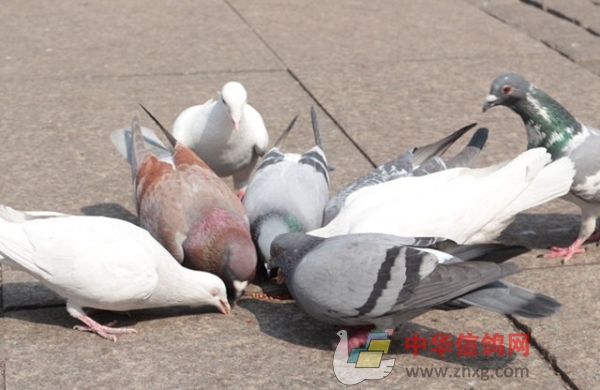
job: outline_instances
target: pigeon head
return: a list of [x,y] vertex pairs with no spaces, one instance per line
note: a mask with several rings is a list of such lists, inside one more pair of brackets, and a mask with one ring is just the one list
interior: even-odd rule
[[[231,308],[227,298],[227,292],[226,288],[221,279],[217,276],[209,274],[206,274],[203,280],[203,284],[210,295],[210,296],[206,301],[211,304],[224,314],[230,314]],[[199,302],[199,304],[203,304],[206,302]],[[206,277],[210,276],[211,278]]]
[[223,86],[220,95],[220,99],[232,120],[236,131],[239,127],[239,123],[242,117],[247,98],[247,93],[243,85],[238,82],[229,82]]
[[251,238],[247,222],[240,216],[222,209],[214,209],[194,227],[190,230],[183,244],[184,252],[184,260],[182,264],[186,267],[211,272],[221,277],[227,287],[234,290],[235,298],[239,298],[248,284],[254,279],[257,261],[256,251]]
[[251,240],[250,235],[247,230],[239,227],[230,230],[230,239],[223,254],[224,258],[223,263],[223,273],[225,280],[229,281],[234,291],[235,299],[238,299],[242,294],[247,286],[255,277],[257,260],[256,251],[255,247]]
[[293,277],[294,270],[307,253],[322,242],[324,238],[312,236],[307,234],[294,232],[282,234],[276,237],[271,244],[271,257],[268,261],[268,267],[271,269],[275,267],[279,267],[278,282],[283,282],[282,278],[284,275],[289,278]]
[[528,148],[543,147],[556,159],[562,157],[568,149],[569,143],[574,136],[582,131],[582,124],[559,103],[546,93],[536,87],[521,76],[515,73],[507,73],[499,76],[494,80],[483,108],[484,112],[490,108],[501,104],[511,109],[521,117],[526,129],[528,141]]
[[498,105],[502,105],[513,108],[526,98],[526,94],[533,86],[525,79],[521,76],[515,73],[506,73],[498,76],[493,82],[491,86],[490,91],[486,98],[486,101],[483,107],[484,112],[490,108]]

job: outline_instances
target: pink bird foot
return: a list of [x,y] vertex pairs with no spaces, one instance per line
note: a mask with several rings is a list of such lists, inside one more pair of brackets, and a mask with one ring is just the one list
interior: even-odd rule
[[[355,348],[359,348],[364,347],[367,341],[369,333],[376,327],[373,325],[365,325],[363,326],[356,326],[345,328],[348,332],[348,347],[349,351]],[[337,343],[335,343],[334,348],[337,347]]]
[[583,253],[585,252],[585,248],[582,247],[584,240],[577,238],[569,247],[563,248],[565,247],[552,247],[550,252],[546,253],[543,258],[552,258],[563,257],[563,262],[566,263],[571,259],[573,255]]
[[100,324],[88,316],[81,316],[77,318],[88,326],[76,325],[73,329],[80,331],[85,331],[95,333],[104,338],[116,342],[117,340],[116,335],[135,333],[137,333],[136,329],[128,328],[113,328],[112,326],[118,322],[116,320],[109,323],[105,325]]

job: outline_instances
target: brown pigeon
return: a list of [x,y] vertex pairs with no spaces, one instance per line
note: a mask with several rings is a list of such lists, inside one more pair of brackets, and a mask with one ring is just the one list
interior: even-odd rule
[[131,129],[122,129],[111,133],[111,139],[117,148],[127,159],[131,166],[133,179],[134,195],[141,227],[147,229],[184,267],[214,273],[222,278],[228,288],[234,290],[235,298],[239,298],[250,281],[254,278],[257,260],[255,248],[251,239],[247,214],[241,202],[227,186],[193,151],[176,141],[174,137],[161,126],[161,129],[170,143],[170,148],[165,147],[152,130],[146,129],[142,132],[137,114],[134,114]]

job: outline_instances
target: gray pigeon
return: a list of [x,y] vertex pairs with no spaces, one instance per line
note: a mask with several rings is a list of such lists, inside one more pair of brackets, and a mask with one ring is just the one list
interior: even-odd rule
[[329,178],[327,161],[323,148],[315,110],[311,107],[311,113],[315,146],[301,155],[294,153],[283,153],[280,149],[296,119],[295,118],[267,154],[252,177],[244,195],[243,202],[250,220],[252,237],[257,247],[259,256],[265,263],[270,257],[270,248],[272,240],[279,234],[289,232],[306,232],[320,227],[322,223],[323,209],[329,197]]
[[546,258],[564,257],[565,263],[575,254],[584,252],[583,243],[587,240],[600,240],[600,232],[596,227],[596,222],[600,215],[600,155],[600,131],[585,125],[566,110],[561,104],[516,73],[507,73],[499,76],[493,81],[489,94],[483,107],[483,112],[494,106],[502,105],[511,109],[521,117],[524,123],[528,140],[528,148],[543,147],[551,154],[553,161],[566,156],[573,162],[576,170],[570,192],[562,198],[580,207],[582,214],[581,228],[575,241],[568,247],[553,247],[551,252],[545,254]]
[[321,321],[343,326],[357,326],[363,328],[354,338],[353,345],[357,346],[363,343],[367,325],[379,329],[394,328],[432,309],[447,309],[474,306],[496,312],[533,318],[549,316],[558,310],[560,303],[549,297],[499,280],[520,270],[517,264],[503,262],[527,250],[520,247],[508,247],[498,244],[493,245],[459,246],[449,253],[424,247],[431,244],[434,239],[412,239],[413,245],[406,245],[406,239],[397,236],[380,234],[354,234],[338,236],[325,239],[300,233],[289,233],[278,236],[273,242],[271,250],[273,265],[279,267],[278,282],[284,281],[299,306],[311,316]]
[[409,150],[348,184],[339,190],[328,202],[325,207],[323,219],[323,227],[335,218],[342,208],[347,197],[352,193],[362,188],[408,176],[419,176],[454,167],[472,167],[487,140],[488,129],[484,128],[478,129],[467,146],[458,154],[446,162],[439,157],[456,142],[459,138],[477,124],[473,123],[458,130],[446,137],[431,144]]

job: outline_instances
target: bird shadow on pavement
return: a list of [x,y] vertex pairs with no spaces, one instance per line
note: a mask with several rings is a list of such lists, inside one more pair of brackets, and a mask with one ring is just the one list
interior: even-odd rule
[[[270,336],[296,345],[323,350],[329,350],[333,352],[339,339],[336,334],[340,327],[323,323],[313,319],[303,312],[296,304],[291,301],[284,302],[270,301],[249,298],[245,298],[238,301],[239,306],[253,313],[259,323],[260,331]],[[480,342],[476,342],[473,347],[476,351],[475,356],[459,356],[457,349],[458,336],[449,334],[444,341],[451,346],[451,350],[442,356],[437,352],[429,351],[433,345],[429,341],[436,335],[442,335],[442,331],[409,322],[394,333],[389,351],[390,355],[412,355],[414,350],[405,348],[405,339],[413,337],[415,333],[421,338],[427,341],[427,348],[418,350],[418,355],[447,363],[453,363],[470,367],[485,367],[491,369],[505,367],[515,359],[515,355],[508,357],[508,351],[501,357],[494,354],[486,357],[483,353],[484,345]]]
[[522,245],[532,249],[547,249],[553,246],[568,246],[574,241],[578,234],[581,220],[579,215],[571,214],[527,214],[518,214],[515,219],[502,233],[498,238],[500,242],[511,245]]
[[[174,317],[193,316],[205,314],[214,314],[221,315],[217,309],[209,306],[205,306],[194,308],[185,307],[174,307],[150,309],[136,310],[128,312],[115,312],[92,309],[86,309],[86,313],[96,321],[102,324],[108,323],[115,320],[118,322],[116,327],[132,327],[141,322]],[[20,307],[4,311],[3,315],[7,318],[11,318],[23,321],[66,328],[71,328],[75,325],[82,325],[79,321],[69,315],[66,310],[64,303],[56,303],[51,305],[47,305],[43,307]]]
[[125,220],[134,224],[139,225],[139,222],[137,216],[121,205],[116,203],[109,203],[101,203],[85,206],[80,208],[80,211],[84,214],[90,216],[101,216],[115,218]]

